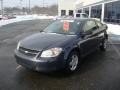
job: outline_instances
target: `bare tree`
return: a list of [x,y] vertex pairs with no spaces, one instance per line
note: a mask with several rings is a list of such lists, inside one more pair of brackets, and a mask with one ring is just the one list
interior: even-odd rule
[[[31,9],[31,14],[44,14],[53,15],[57,15],[58,11],[58,6],[57,5],[53,5],[51,6],[42,8],[44,7],[42,6],[35,6],[32,8]],[[24,8],[14,7],[5,7],[4,10],[6,14],[21,14],[22,13],[23,14],[28,13],[29,15],[29,8],[23,7]]]
[[58,11],[58,6],[57,5],[53,5],[51,6],[42,8],[44,7],[40,6],[42,7],[36,6],[35,5],[32,9],[32,13],[37,14],[44,14],[53,15],[57,15]]
[[52,15],[57,15],[58,13],[58,5],[53,5],[49,7],[50,9],[50,10],[49,14]]

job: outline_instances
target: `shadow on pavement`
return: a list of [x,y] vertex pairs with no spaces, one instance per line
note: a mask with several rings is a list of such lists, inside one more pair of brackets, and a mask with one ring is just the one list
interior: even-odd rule
[[62,78],[71,77],[73,75],[77,74],[81,74],[91,70],[97,67],[99,67],[105,58],[105,55],[107,54],[104,54],[108,52],[102,52],[98,50],[96,51],[82,59],[81,65],[78,71],[73,74],[68,74],[62,71],[48,72],[49,73],[38,72],[23,68],[20,68],[22,69],[17,72],[19,75],[18,76],[22,75],[20,74],[27,76],[28,78],[29,75],[27,74],[34,74],[33,78],[34,77],[39,76],[39,75],[46,76],[54,78]]
[[[86,74],[84,73],[86,73],[93,70],[93,69],[97,68],[102,64],[105,59],[105,56],[107,52],[102,52],[98,50],[84,58],[80,68],[79,71],[78,71],[73,74],[67,74],[61,71],[54,72],[48,73],[44,73],[32,71],[24,68],[21,68],[17,71],[14,79],[15,79],[16,82],[17,80],[16,87],[18,87],[20,83],[21,84],[25,87],[27,87],[24,89],[29,88],[31,88],[31,90],[34,88],[39,88],[44,90],[44,88],[47,88],[49,90],[53,90],[55,88],[59,89],[61,88],[63,90],[63,89],[67,90],[69,89],[74,90],[76,88],[76,83],[79,84],[77,83],[79,80],[79,83],[84,82],[84,83],[81,84],[86,84],[85,81],[83,80]],[[78,88],[80,86],[78,85],[77,85]],[[70,88],[73,87],[73,89]]]

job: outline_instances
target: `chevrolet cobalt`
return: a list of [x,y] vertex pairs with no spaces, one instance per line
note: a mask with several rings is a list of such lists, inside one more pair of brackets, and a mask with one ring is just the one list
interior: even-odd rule
[[18,64],[23,66],[24,67],[37,71],[49,71],[62,70],[62,69],[70,73],[75,71],[78,69],[81,59],[81,57],[83,57],[91,53],[97,49],[98,48],[103,51],[107,50],[106,49],[106,43],[108,36],[106,30],[107,30],[107,26],[99,21],[98,21],[94,19],[64,19],[62,20],[58,20],[54,22],[42,31],[41,32],[28,37],[24,39],[19,42],[15,51],[15,57]]

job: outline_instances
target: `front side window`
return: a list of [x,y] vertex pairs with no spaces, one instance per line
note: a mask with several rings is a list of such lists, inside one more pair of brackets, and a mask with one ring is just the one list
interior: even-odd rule
[[96,22],[96,23],[98,27],[102,27],[103,25],[101,22],[97,21]]
[[78,33],[80,28],[81,22],[80,21],[68,20],[60,20],[62,21],[57,21],[47,27],[44,31],[46,33],[55,33],[62,34],[73,35]]
[[94,31],[97,27],[95,21],[87,21],[84,26],[83,29],[85,32],[90,31]]

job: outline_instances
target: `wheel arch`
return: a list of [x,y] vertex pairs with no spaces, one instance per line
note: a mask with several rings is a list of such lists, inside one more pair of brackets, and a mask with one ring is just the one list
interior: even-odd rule
[[73,51],[77,51],[79,55],[80,56],[81,56],[81,52],[79,46],[78,48],[77,46],[73,48],[69,50],[69,51],[65,58],[67,60],[69,56]]
[[79,54],[78,58],[79,57],[80,57],[80,50],[79,47],[75,47],[71,49],[67,57],[65,65],[65,71],[69,72],[67,73],[72,73],[77,70],[78,70],[80,62],[80,58],[79,59],[78,64],[75,70],[73,71],[72,72],[69,68],[69,64],[70,60],[69,57],[72,53],[73,52],[74,54],[74,51],[77,51]]

